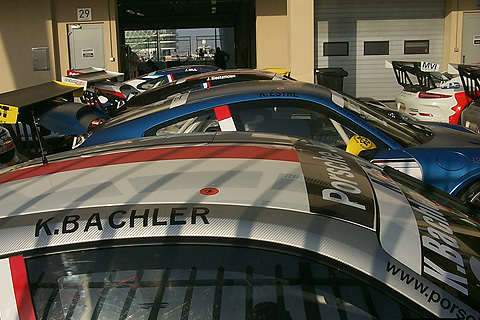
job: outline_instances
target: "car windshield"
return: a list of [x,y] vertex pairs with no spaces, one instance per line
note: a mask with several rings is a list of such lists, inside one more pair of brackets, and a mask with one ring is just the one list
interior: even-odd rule
[[425,127],[419,124],[392,117],[388,115],[388,112],[380,110],[347,95],[343,94],[342,96],[345,108],[354,113],[373,126],[386,134],[404,147],[412,147],[426,143],[433,138],[433,133]]

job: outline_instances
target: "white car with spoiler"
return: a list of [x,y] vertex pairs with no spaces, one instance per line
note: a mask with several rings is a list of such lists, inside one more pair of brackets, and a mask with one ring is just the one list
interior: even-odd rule
[[449,72],[440,72],[439,64],[428,62],[412,62],[392,61],[392,65],[397,81],[404,88],[395,99],[398,110],[420,121],[438,122],[442,122],[454,124],[460,124],[460,115],[470,100],[466,95],[461,80],[455,67],[449,66]]
[[2,208],[0,220],[0,319],[374,319],[439,318],[480,319],[480,228],[473,211],[448,196],[392,169],[390,176],[379,167],[334,148],[302,139],[254,133],[209,133],[194,135],[124,141],[50,156],[47,164],[31,161],[0,172],[0,196]]

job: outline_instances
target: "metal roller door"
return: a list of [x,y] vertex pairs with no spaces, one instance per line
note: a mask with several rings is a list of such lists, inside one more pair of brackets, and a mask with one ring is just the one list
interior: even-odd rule
[[[399,60],[404,61],[427,61],[440,64],[442,70],[447,68],[442,65],[444,34],[444,0],[388,0],[315,0],[315,68],[336,67],[343,67],[349,74],[344,80],[344,92],[359,97],[371,97],[381,100],[393,100],[402,88],[396,82],[393,70],[385,67],[385,61]],[[405,41],[415,41],[422,40],[428,45],[428,53],[404,54]],[[369,45],[380,45],[381,54],[365,54],[365,42]],[[333,53],[324,49],[326,44],[329,50],[332,43],[334,47]],[[347,49],[349,55],[344,55]]]

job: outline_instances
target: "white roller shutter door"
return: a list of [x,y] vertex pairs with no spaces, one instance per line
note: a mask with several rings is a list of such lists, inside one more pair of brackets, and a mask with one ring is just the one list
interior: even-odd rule
[[[442,65],[444,29],[444,14],[445,0],[439,0],[315,0],[315,64],[317,68],[336,67],[341,67],[349,73],[348,77],[344,78],[344,92],[359,97],[371,97],[381,100],[394,100],[395,96],[401,91],[402,87],[397,84],[393,70],[385,68],[385,61],[399,60],[404,61],[427,61],[441,64],[441,70],[446,69]],[[323,42],[349,42],[349,56],[323,56]],[[429,40],[429,54],[404,54],[404,40]],[[364,41],[389,41],[389,55],[364,55]]]

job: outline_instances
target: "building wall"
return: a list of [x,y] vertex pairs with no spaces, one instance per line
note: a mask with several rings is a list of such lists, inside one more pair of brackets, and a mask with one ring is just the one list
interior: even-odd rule
[[[393,69],[386,67],[386,61],[427,61],[440,64],[442,62],[444,23],[444,1],[432,0],[397,0],[381,1],[359,0],[315,0],[316,41],[315,54],[317,68],[325,68],[340,67],[347,71],[348,75],[344,80],[344,91],[351,95],[361,97],[371,97],[381,100],[393,100],[403,88],[396,81]],[[404,54],[404,44],[405,40],[429,40],[429,52],[425,54]],[[387,41],[389,46],[387,54],[371,55],[364,54],[364,45],[366,41]],[[324,52],[324,43],[343,42],[348,43],[348,55],[342,56],[326,56]],[[348,8],[348,10],[339,10],[339,8]]]
[[[105,65],[107,70],[114,71],[118,71],[119,67],[118,46],[118,35],[116,19],[117,11],[117,7],[116,0],[105,0],[101,1],[91,0],[74,1],[52,0],[54,13],[56,31],[56,35],[58,39],[58,49],[59,73],[56,75],[59,80],[62,75],[66,75],[66,71],[70,68],[68,46],[68,40],[67,27],[69,24],[88,23],[103,23],[105,34]],[[91,8],[92,16],[92,21],[77,21],[77,8]]]
[[292,77],[304,81],[313,82],[313,57],[313,0],[256,0],[256,50],[257,68],[283,68],[291,70]]
[[[77,23],[77,8],[92,8],[92,21],[82,23],[103,23],[105,32],[105,56],[107,69],[118,72],[118,52],[116,15],[117,7],[116,0],[104,0],[100,1],[94,0],[71,1],[57,0],[17,0],[13,1],[0,1],[0,78],[0,93],[44,83],[54,80],[60,80],[62,75],[66,75],[66,71],[69,66],[67,24]],[[33,71],[32,47],[48,47],[50,69],[47,71]],[[114,61],[110,61],[110,57],[114,57]]]
[[462,60],[462,51],[461,53],[462,44],[463,12],[480,12],[479,4],[479,0],[446,0],[445,7],[445,22],[444,39],[445,39],[443,55],[443,65],[445,66],[449,64],[459,64]]
[[[52,18],[50,0],[38,0],[34,1],[26,0],[16,0],[14,1],[0,1],[0,79],[0,91],[1,93],[42,83],[47,82],[55,78],[54,45],[52,26]],[[50,71],[33,71],[33,66],[32,49],[38,47],[48,47]]]

